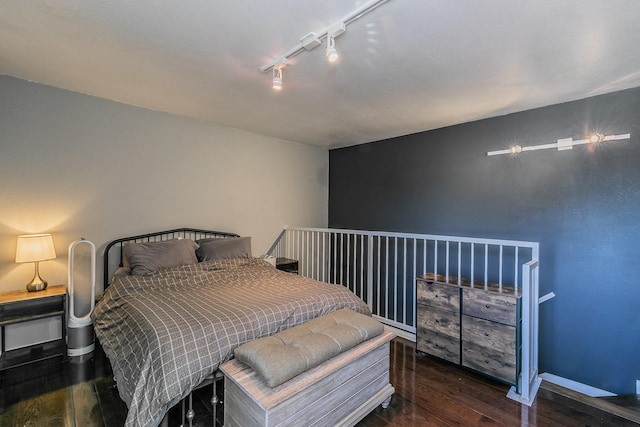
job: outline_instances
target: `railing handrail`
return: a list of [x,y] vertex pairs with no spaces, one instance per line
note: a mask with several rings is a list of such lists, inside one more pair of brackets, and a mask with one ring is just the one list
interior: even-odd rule
[[[295,231],[303,231],[331,233],[349,234],[365,236],[373,235],[383,237],[409,238],[413,239],[432,240],[450,241],[460,243],[472,243],[496,245],[525,247],[530,248],[536,253],[539,251],[539,242],[516,240],[470,237],[439,235],[414,233],[362,230],[331,228],[295,227],[285,226],[283,231],[270,249],[271,252],[277,245],[278,240],[286,230]],[[537,259],[537,255],[532,258]]]

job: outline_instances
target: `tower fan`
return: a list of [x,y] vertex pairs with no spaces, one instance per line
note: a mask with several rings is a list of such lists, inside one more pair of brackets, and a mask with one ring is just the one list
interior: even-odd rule
[[[95,244],[82,238],[69,244],[68,257],[68,310],[67,333],[67,356],[80,356],[91,353],[95,349],[93,324],[90,316],[95,304]],[[86,263],[79,263],[78,272],[76,270],[76,250],[82,245],[88,245],[90,260],[88,272],[86,268]],[[80,249],[78,257],[86,258],[86,252]],[[79,284],[75,282],[79,279]]]

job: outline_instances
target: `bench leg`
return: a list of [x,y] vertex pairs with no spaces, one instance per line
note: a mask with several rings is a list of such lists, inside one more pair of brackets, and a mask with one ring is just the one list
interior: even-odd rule
[[392,396],[390,396],[382,402],[381,406],[383,409],[387,409],[390,404]]

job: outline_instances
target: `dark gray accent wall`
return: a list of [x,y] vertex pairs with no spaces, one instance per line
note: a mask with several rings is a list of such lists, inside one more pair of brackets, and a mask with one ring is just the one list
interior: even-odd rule
[[[541,264],[540,295],[552,291],[558,296],[540,306],[540,372],[547,372],[617,393],[635,393],[635,382],[640,376],[640,88],[624,91],[357,146],[331,150],[329,156],[329,226],[333,228],[363,229],[540,241]],[[486,151],[504,149],[516,144],[527,146],[552,143],[561,138],[580,139],[594,131],[609,135],[631,133],[631,139],[603,143],[598,146],[582,145],[566,151],[551,149],[513,155],[487,156]]]

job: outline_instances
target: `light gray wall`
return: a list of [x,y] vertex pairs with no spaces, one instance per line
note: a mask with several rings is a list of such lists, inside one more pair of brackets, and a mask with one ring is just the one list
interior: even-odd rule
[[[23,233],[52,232],[58,259],[41,263],[41,276],[51,284],[66,283],[68,244],[82,236],[93,241],[101,254],[106,242],[116,238],[134,234],[186,226],[224,230],[252,237],[252,251],[257,255],[264,253],[285,225],[326,227],[328,191],[328,152],[324,149],[250,133],[217,125],[139,108],[0,75],[0,291],[22,289],[33,276],[33,264],[15,264],[16,237]],[[98,264],[98,287],[101,292],[101,268]]]

